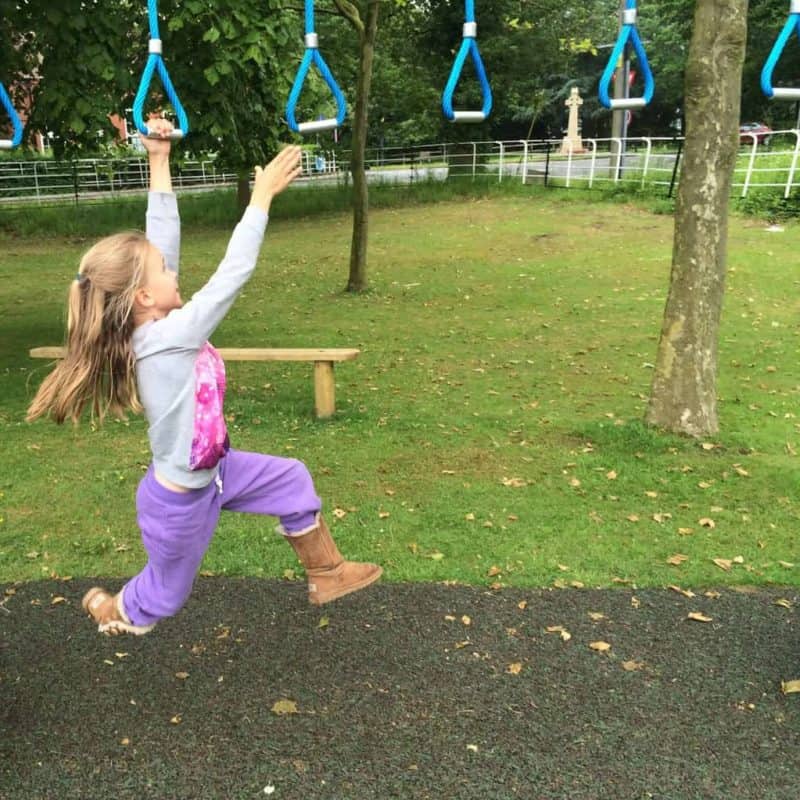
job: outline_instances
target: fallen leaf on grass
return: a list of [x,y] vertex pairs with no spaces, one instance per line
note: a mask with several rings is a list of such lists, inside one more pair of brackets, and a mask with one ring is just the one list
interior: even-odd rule
[[713,519],[709,518],[702,518],[698,520],[698,524],[703,527],[706,527],[710,529],[715,529],[716,525]]
[[614,469],[606,473],[606,478],[609,480],[614,480],[616,479],[618,475],[616,471]]
[[507,487],[519,488],[527,486],[527,481],[521,478],[515,477],[502,477],[502,484]]
[[800,692],[800,679],[794,679],[796,680],[784,681],[781,682],[781,690],[783,694],[787,694],[796,693]]
[[658,523],[661,524],[666,521],[672,518],[671,513],[667,512],[657,512],[652,515],[652,519]]
[[794,567],[794,563],[790,562],[782,561],[778,561],[778,564],[783,567],[787,569],[790,569]]
[[487,577],[494,577],[502,573],[502,569],[495,565],[492,565],[487,572]]
[[714,564],[725,571],[731,571],[733,561],[729,559],[717,558],[712,559]]
[[700,612],[690,612],[687,616],[688,619],[700,622],[708,623],[714,620],[712,618],[705,615]]
[[690,559],[688,555],[678,553],[671,556],[666,559],[667,563],[671,565],[679,566],[686,561]]
[[626,517],[628,521],[633,522],[638,522],[640,518],[639,517],[639,516],[635,514],[631,514]]
[[271,709],[272,713],[279,715],[289,715],[298,713],[297,703],[295,701],[288,699],[282,699],[275,702]]
[[611,649],[611,645],[604,641],[596,641],[589,644],[589,648],[595,651],[600,652],[606,652]]

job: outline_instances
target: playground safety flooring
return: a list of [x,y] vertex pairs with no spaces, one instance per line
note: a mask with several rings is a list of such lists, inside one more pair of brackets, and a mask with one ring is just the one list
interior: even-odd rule
[[[186,608],[145,637],[101,637],[79,608],[82,595],[96,580],[52,581],[0,586],[0,798],[48,798],[303,799],[421,798],[562,800],[795,800],[800,794],[800,694],[784,693],[781,684],[800,678],[800,633],[797,589],[722,589],[689,597],[674,590],[488,589],[450,585],[381,584],[320,609],[307,605],[302,583],[201,577]],[[103,582],[116,591],[120,580]]]

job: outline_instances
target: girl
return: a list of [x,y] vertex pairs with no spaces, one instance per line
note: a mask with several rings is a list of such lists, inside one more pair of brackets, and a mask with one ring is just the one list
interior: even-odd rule
[[321,504],[307,468],[299,461],[230,449],[223,408],[226,384],[224,363],[207,339],[218,326],[255,267],[267,223],[270,202],[301,173],[299,147],[287,147],[264,168],[256,167],[251,203],[231,237],[225,257],[206,285],[184,305],[178,287],[180,225],[169,165],[171,123],[152,119],[148,127],[162,138],[144,138],[151,174],[145,234],[132,231],[100,240],[84,256],[69,291],[67,354],[42,384],[29,409],[28,421],[47,414],[60,424],[68,417],[76,423],[87,403],[97,417],[144,409],[153,460],[137,491],[137,514],[148,563],[115,597],[99,586],[88,590],[81,603],[103,634],[145,634],[161,619],[175,614],[185,603],[222,509],[278,516],[279,531],[292,546],[307,572],[309,602],[320,605],[375,582],[383,572],[378,565],[343,560],[320,513]]

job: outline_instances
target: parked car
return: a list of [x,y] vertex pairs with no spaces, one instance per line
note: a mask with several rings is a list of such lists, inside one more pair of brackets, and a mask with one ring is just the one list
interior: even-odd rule
[[759,144],[769,145],[773,132],[769,126],[759,122],[749,122],[740,124],[739,128],[740,144],[752,144],[754,136]]

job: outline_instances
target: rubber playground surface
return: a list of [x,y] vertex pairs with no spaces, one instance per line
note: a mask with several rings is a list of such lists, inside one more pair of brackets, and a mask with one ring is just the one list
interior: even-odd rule
[[449,585],[383,583],[320,609],[307,605],[303,583],[202,577],[183,612],[143,638],[99,636],[80,608],[80,598],[96,580],[47,581],[0,587],[0,798],[31,798],[337,798],[527,798],[531,800],[695,800],[796,800],[800,795],[800,694],[782,692],[782,683],[800,679],[800,638],[797,589],[721,589],[689,597],[674,590],[488,589]]

